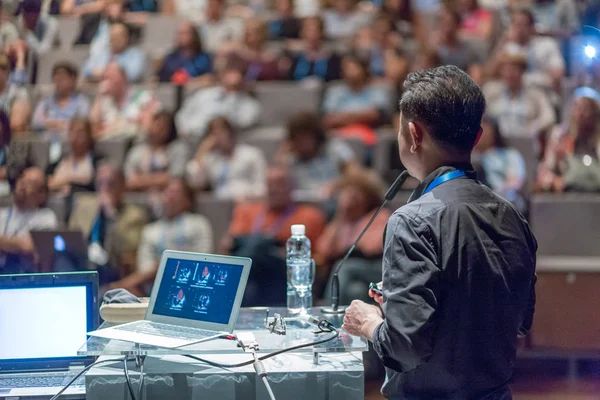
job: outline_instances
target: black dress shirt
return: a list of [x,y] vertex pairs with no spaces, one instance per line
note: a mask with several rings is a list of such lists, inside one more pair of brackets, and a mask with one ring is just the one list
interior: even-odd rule
[[466,176],[445,182],[424,195],[427,187],[434,179],[457,168],[442,167],[430,174],[414,192],[408,204],[395,211],[388,223],[384,247],[383,272],[384,322],[377,327],[372,338],[373,345],[386,367],[387,378],[381,392],[387,397],[397,399],[495,399],[495,392],[510,396],[507,385],[511,379],[515,361],[517,335],[526,333],[531,327],[535,302],[535,267],[537,243],[526,221],[513,205],[476,180],[471,165],[455,166],[468,172]]

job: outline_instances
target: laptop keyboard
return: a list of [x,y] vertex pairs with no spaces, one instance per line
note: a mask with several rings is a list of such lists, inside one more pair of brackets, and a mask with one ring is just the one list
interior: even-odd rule
[[156,323],[149,321],[142,321],[136,324],[117,326],[115,329],[149,335],[170,338],[193,341],[217,335],[220,333],[216,331],[184,327],[179,326]]
[[[51,387],[63,387],[75,376],[72,374],[57,374],[55,375],[37,375],[13,377],[5,376],[7,377],[0,377],[0,388],[7,388],[11,389],[20,388]],[[85,387],[85,377],[81,376],[69,387]]]

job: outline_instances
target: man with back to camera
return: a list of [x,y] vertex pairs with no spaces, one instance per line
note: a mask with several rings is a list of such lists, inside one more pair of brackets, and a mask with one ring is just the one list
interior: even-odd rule
[[527,333],[531,326],[535,302],[535,255],[537,243],[525,220],[511,204],[477,181],[470,160],[471,152],[481,133],[480,121],[486,105],[481,89],[464,73],[451,65],[409,74],[404,85],[405,91],[400,102],[400,127],[398,137],[400,158],[410,174],[421,182],[406,205],[398,209],[389,219],[384,243],[382,297],[371,290],[370,294],[383,308],[355,300],[346,311],[343,328],[351,334],[369,339],[386,367],[386,379],[381,392],[390,399],[422,400],[461,399],[507,400],[512,398],[509,386],[515,361],[517,336]]

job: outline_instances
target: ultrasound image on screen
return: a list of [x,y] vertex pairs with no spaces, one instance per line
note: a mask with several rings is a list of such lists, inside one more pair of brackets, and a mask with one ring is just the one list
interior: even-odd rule
[[154,307],[154,314],[214,323],[228,324],[243,270],[243,265],[236,265],[175,259],[167,259],[162,280],[158,292]]

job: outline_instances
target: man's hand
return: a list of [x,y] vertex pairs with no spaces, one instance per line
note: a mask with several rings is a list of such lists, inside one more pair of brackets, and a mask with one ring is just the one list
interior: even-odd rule
[[368,339],[371,338],[375,329],[383,320],[383,316],[381,310],[377,307],[373,305],[369,305],[359,300],[354,300],[346,310],[344,321],[342,328],[351,335],[358,336],[362,336]]

